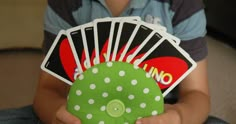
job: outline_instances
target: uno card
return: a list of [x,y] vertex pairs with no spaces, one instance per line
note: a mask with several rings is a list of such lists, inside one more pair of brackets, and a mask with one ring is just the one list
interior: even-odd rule
[[[179,44],[180,40],[177,38],[163,31],[164,28],[160,30],[158,24],[155,28],[154,24],[149,24],[145,22],[141,21],[140,21],[138,25],[140,25],[139,30],[138,30],[133,40],[132,38],[130,43],[130,40],[125,47],[121,56],[119,59],[119,61],[122,61],[131,62],[133,58],[138,54],[139,56],[140,57],[143,53],[148,52],[144,50],[149,50],[151,46],[152,46],[158,42],[162,37],[168,38],[168,39],[173,41],[177,44]],[[143,48],[144,47],[146,48]],[[141,50],[143,51],[140,51]],[[142,53],[139,53],[140,52]],[[137,60],[137,57],[136,58]]]
[[70,85],[72,85],[72,84],[76,78],[78,73],[78,69],[72,52],[69,42],[67,38],[66,33],[64,30],[61,30],[58,34],[52,45],[49,50],[45,57],[41,65],[41,69],[46,72],[57,78]]
[[76,26],[78,27],[71,28],[66,31],[70,45],[71,45],[71,48],[75,58],[76,62],[78,66],[82,66],[81,67],[80,71],[83,72],[88,68],[89,59],[87,59],[86,48],[87,50],[87,44],[83,42],[82,33],[82,27],[80,26]]
[[132,63],[133,64],[135,60],[139,59],[149,50],[156,44],[157,44],[157,43],[162,41],[162,37],[164,37],[158,33],[154,31],[152,31],[148,37],[141,43],[135,43],[135,42],[132,44],[130,48],[133,48],[134,50],[131,49],[131,50],[127,52],[126,56],[125,56],[123,61],[125,61],[129,63]]
[[167,28],[159,24],[155,24],[144,22],[143,22],[146,26],[156,30],[161,30],[159,31],[167,32]]
[[119,25],[119,28],[117,33],[116,40],[114,46],[113,55],[112,53],[112,58],[113,62],[115,60],[119,60],[120,57],[125,47],[125,46],[129,40],[130,39],[132,39],[135,35],[135,34],[139,28],[137,25],[137,21],[129,21],[131,20],[126,21],[124,18]]
[[120,20],[120,18],[116,18],[112,20],[111,28],[110,33],[109,41],[108,45],[108,49],[107,56],[110,58],[107,60],[111,61],[113,54],[114,46],[117,35],[118,30],[120,23],[121,18]]
[[108,50],[107,55],[109,56],[109,60],[112,60],[113,53],[116,39],[117,37],[118,30],[120,25],[120,23],[122,20],[122,19],[126,20],[135,21],[139,21],[142,19],[138,16],[130,16],[128,17],[120,17],[112,18],[112,22],[111,27],[109,41],[108,46]]
[[83,25],[82,26],[82,33],[83,43],[86,45],[85,49],[86,55],[86,59],[88,60],[86,65],[88,68],[96,64],[97,63],[99,62],[97,60],[96,62],[95,55],[95,47],[94,32],[94,28],[93,23],[88,23]]
[[[153,29],[150,28],[146,26],[141,22],[143,21],[138,21],[137,24],[138,30],[132,34],[134,34],[134,37],[130,38],[126,45],[125,46],[125,47],[119,59],[119,61],[125,61],[127,60],[123,60],[125,56],[127,57],[128,55],[132,53],[132,51],[134,52],[140,44],[142,44],[144,40],[148,38],[149,34],[150,36],[154,34]],[[128,50],[129,54],[126,54]]]
[[191,72],[196,68],[196,62],[180,47],[174,42],[165,38],[163,38],[158,42],[150,49],[139,58],[137,58],[134,62],[134,64],[139,66],[139,67],[144,69],[144,70],[150,74],[150,76],[154,78],[161,89],[164,97],[175,87]]
[[153,30],[154,30],[160,34],[167,37],[173,41],[178,45],[180,44],[181,40],[178,38],[168,33],[167,34],[167,29],[163,26],[161,25],[148,23],[146,22],[142,22],[142,25],[146,25],[144,26],[151,28]]
[[95,47],[95,51],[96,61],[97,59],[98,63],[101,63],[109,60],[109,55],[107,55],[108,51],[108,44],[111,31],[109,30],[111,30],[111,26],[112,22],[111,18],[104,18],[102,19],[98,19],[94,20],[94,37]]

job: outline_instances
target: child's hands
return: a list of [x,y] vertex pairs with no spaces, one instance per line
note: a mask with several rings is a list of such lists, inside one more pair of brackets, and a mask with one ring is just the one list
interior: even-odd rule
[[80,119],[78,119],[78,118],[74,116],[66,110],[66,106],[64,105],[62,105],[57,111],[55,115],[55,117],[53,121],[53,124],[81,124]]
[[162,114],[155,116],[153,116],[145,118],[140,119],[136,121],[136,124],[181,124],[181,119],[180,115],[176,109],[171,105],[165,105],[165,112]]

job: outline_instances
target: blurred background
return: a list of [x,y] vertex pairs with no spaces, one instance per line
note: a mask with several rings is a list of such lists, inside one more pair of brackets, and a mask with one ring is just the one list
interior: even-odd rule
[[[21,107],[22,106],[32,104],[32,102],[38,79],[42,57],[41,47],[43,35],[43,16],[46,4],[46,0],[36,0],[32,1],[28,0],[8,0],[6,1],[0,0],[0,37],[1,35],[0,44],[0,109]],[[205,0],[206,8],[206,12],[208,24],[208,29],[207,40],[209,49],[208,64],[211,99],[212,106],[210,114],[232,123],[236,123],[236,90],[234,90],[236,87],[236,44],[236,14],[235,1],[209,0]]]

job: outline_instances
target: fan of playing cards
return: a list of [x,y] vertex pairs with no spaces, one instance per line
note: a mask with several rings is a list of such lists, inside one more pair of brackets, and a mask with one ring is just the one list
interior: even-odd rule
[[[149,24],[143,21],[138,17],[123,17],[119,18],[107,18],[97,19],[92,22],[88,23],[66,30],[60,31],[48,52],[41,66],[42,69],[52,75],[68,84],[74,86],[71,84],[78,82],[79,85],[84,85],[79,81],[84,78],[85,74],[90,75],[89,77],[92,81],[101,80],[106,83],[112,80],[108,75],[115,75],[112,71],[120,70],[117,72],[122,77],[114,77],[117,83],[126,73],[125,69],[132,65],[144,71],[143,75],[147,75],[154,81],[156,88],[156,93],[152,96],[163,105],[163,98],[189,74],[196,66],[196,64],[193,60],[179,45],[180,39],[166,32],[166,28],[160,25]],[[108,114],[113,117],[118,115],[116,110],[122,109],[122,112],[130,113],[131,108],[123,110],[125,105],[118,99],[109,99],[115,103],[111,103],[119,106],[110,112],[114,114]],[[145,95],[153,85],[148,85],[148,83],[142,86]],[[100,68],[105,65],[114,65],[117,69],[111,70],[104,68]],[[99,70],[103,70],[101,76],[97,77],[87,73],[89,69],[91,74],[96,74]],[[158,110],[158,108],[149,113],[152,115],[163,112],[163,108]],[[92,83],[87,86],[91,89],[98,89],[96,83]],[[126,79],[130,79],[131,84],[136,84],[139,79],[137,79],[126,77]],[[118,91],[125,88],[121,82],[119,86],[113,87]],[[85,118],[88,120],[94,118],[93,114],[87,113]],[[96,102],[93,98],[86,100],[86,103],[95,104]],[[80,97],[82,90],[75,90],[73,93]],[[73,105],[73,110],[80,110],[81,105]],[[136,71],[127,71],[138,78],[142,75],[136,75]],[[142,102],[140,104],[141,108],[145,108],[148,103]],[[131,99],[135,96],[134,93],[126,96]],[[106,96],[110,93],[104,91],[100,93]],[[130,92],[136,88],[129,88]],[[133,124],[134,120],[130,121],[126,121]],[[89,90],[86,94],[91,95]],[[141,99],[146,98],[150,100],[142,95]],[[108,71],[110,73],[105,73],[104,71]],[[106,75],[101,79],[99,77]],[[101,124],[105,122],[100,120]],[[110,110],[105,108],[98,108],[103,109]],[[82,86],[75,86],[78,87],[84,87]],[[160,93],[158,92],[160,88]]]

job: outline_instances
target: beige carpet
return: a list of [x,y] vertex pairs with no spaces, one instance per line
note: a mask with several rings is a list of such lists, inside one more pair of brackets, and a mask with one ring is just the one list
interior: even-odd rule
[[[0,109],[5,108],[19,107],[25,105],[31,104],[34,94],[37,82],[40,69],[39,67],[41,63],[41,53],[39,52],[11,52],[0,52]],[[235,119],[236,111],[236,89],[235,91],[236,85],[236,50],[210,37],[208,37],[209,53],[209,75],[210,87],[212,99],[211,98],[212,104],[211,115],[214,115],[223,119],[231,123],[236,123],[236,117]]]
[[208,64],[209,70],[209,76],[210,86],[212,107],[211,112],[212,114],[225,119],[233,124],[236,123],[236,117],[235,119],[236,111],[236,89],[235,91],[236,85],[236,50],[226,45],[221,42],[219,42],[215,39],[210,37],[208,37],[209,49],[209,66]]

